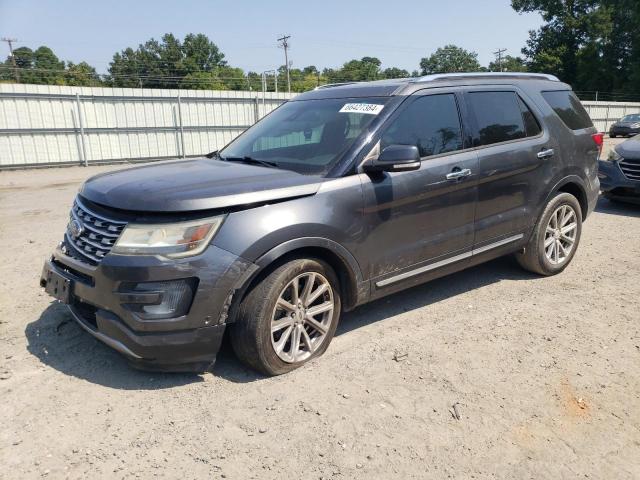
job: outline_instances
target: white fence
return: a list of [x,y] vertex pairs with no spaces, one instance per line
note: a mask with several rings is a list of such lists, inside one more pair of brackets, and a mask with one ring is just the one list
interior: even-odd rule
[[595,101],[582,101],[583,105],[589,114],[599,132],[608,132],[611,125],[626,115],[634,113],[640,113],[640,102],[617,102]]
[[[132,161],[197,156],[219,149],[266,114],[294,95],[285,93],[222,91],[103,88],[0,84],[0,169],[33,166],[76,164],[93,164],[103,162]],[[608,131],[610,124],[629,113],[640,113],[640,103],[583,101],[584,105],[599,131]]]
[[284,93],[221,91],[105,88],[0,84],[0,168],[28,166],[55,165],[144,160],[196,156],[218,149],[293,95]]

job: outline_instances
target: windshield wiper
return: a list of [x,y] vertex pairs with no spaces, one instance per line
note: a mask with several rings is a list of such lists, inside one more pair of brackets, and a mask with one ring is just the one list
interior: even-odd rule
[[277,168],[278,164],[274,162],[258,159],[249,156],[239,157],[223,157],[218,154],[217,157],[224,161],[245,163],[255,165],[259,165],[271,168]]

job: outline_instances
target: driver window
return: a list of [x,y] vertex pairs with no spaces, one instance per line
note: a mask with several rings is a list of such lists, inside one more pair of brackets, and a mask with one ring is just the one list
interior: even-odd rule
[[420,97],[403,110],[388,127],[381,137],[381,148],[394,144],[413,145],[418,147],[421,157],[427,157],[463,149],[462,132],[455,95],[451,94],[439,94]]

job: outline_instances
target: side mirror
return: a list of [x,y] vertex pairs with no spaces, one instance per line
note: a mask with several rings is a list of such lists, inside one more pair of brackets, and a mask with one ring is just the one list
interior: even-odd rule
[[399,172],[415,170],[419,169],[421,164],[420,154],[418,148],[414,145],[389,145],[383,149],[378,158],[367,163],[363,167],[364,171],[369,172]]

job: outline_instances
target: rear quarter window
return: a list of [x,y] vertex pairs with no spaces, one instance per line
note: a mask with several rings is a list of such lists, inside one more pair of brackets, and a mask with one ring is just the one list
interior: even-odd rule
[[542,96],[569,129],[574,130],[579,130],[593,127],[593,124],[588,114],[574,93],[568,90],[561,91],[550,91],[542,92]]

